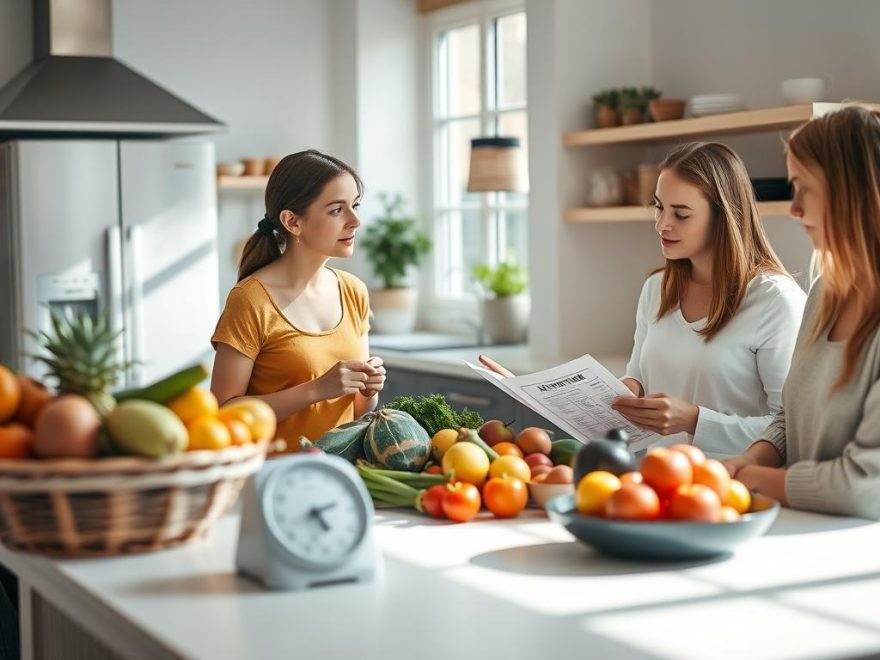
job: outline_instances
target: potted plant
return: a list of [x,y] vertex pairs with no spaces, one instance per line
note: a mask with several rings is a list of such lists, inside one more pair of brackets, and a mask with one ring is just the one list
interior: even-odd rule
[[660,92],[652,87],[643,87],[639,88],[631,87],[626,87],[621,90],[620,95],[620,107],[622,123],[626,125],[638,124],[644,122],[649,102],[660,97]]
[[486,264],[477,264],[472,267],[472,276],[484,292],[482,304],[483,325],[487,339],[491,344],[512,343],[523,343],[527,335],[530,307],[530,299],[527,292],[528,280],[526,268],[514,261],[504,261],[494,268]]
[[619,92],[615,89],[607,89],[595,94],[592,98],[596,112],[596,120],[599,127],[604,128],[613,127],[619,125],[620,121],[618,110],[619,100]]
[[372,329],[378,333],[408,333],[414,329],[416,320],[417,291],[409,284],[408,276],[412,268],[418,266],[431,247],[431,241],[417,226],[416,220],[403,214],[404,199],[398,193],[391,197],[380,192],[379,199],[383,207],[383,214],[367,227],[362,244],[374,273],[382,282],[384,288],[370,291],[371,309],[373,313]]

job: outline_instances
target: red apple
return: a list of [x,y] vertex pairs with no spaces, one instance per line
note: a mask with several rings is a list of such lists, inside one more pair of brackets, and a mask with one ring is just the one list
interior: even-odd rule
[[502,442],[514,443],[515,438],[514,434],[508,425],[504,424],[501,420],[494,419],[486,422],[481,426],[478,432],[479,435],[490,447]]

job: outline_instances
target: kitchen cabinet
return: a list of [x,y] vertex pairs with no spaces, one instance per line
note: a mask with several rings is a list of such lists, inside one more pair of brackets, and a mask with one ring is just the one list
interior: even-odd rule
[[513,428],[518,431],[528,426],[536,426],[553,431],[556,438],[569,437],[569,434],[555,426],[533,411],[508,396],[488,382],[461,377],[455,377],[392,367],[388,367],[385,387],[380,401],[381,405],[400,395],[423,396],[435,393],[442,394],[454,409],[459,410],[465,408],[477,412],[485,419],[499,419],[505,422],[513,421]]

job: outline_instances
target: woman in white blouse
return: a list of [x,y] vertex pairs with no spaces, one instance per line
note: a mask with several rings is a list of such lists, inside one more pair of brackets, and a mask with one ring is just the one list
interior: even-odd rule
[[741,159],[730,148],[718,143],[689,143],[676,148],[662,163],[655,196],[655,224],[667,264],[645,281],[638,304],[634,347],[623,382],[637,396],[617,399],[613,407],[633,423],[667,437],[662,444],[692,443],[711,455],[721,457],[741,454],[764,430],[781,407],[781,391],[788,372],[806,296],[784,268],[770,246],[757,210],[750,180]]

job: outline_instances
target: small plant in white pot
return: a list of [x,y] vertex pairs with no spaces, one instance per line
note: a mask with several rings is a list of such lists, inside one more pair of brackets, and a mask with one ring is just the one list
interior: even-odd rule
[[375,275],[383,282],[383,288],[371,290],[370,297],[373,315],[372,330],[378,333],[395,334],[412,332],[415,326],[417,313],[417,290],[407,281],[411,269],[418,266],[431,248],[431,241],[417,226],[416,220],[403,214],[404,199],[398,193],[392,197],[379,193],[379,199],[384,208],[382,216],[366,228],[362,244]]
[[477,264],[472,267],[472,276],[484,292],[482,303],[483,326],[488,342],[493,344],[516,343],[524,342],[527,336],[530,308],[530,298],[527,292],[528,282],[527,271],[525,267],[513,261],[500,262],[495,268],[485,264]]

